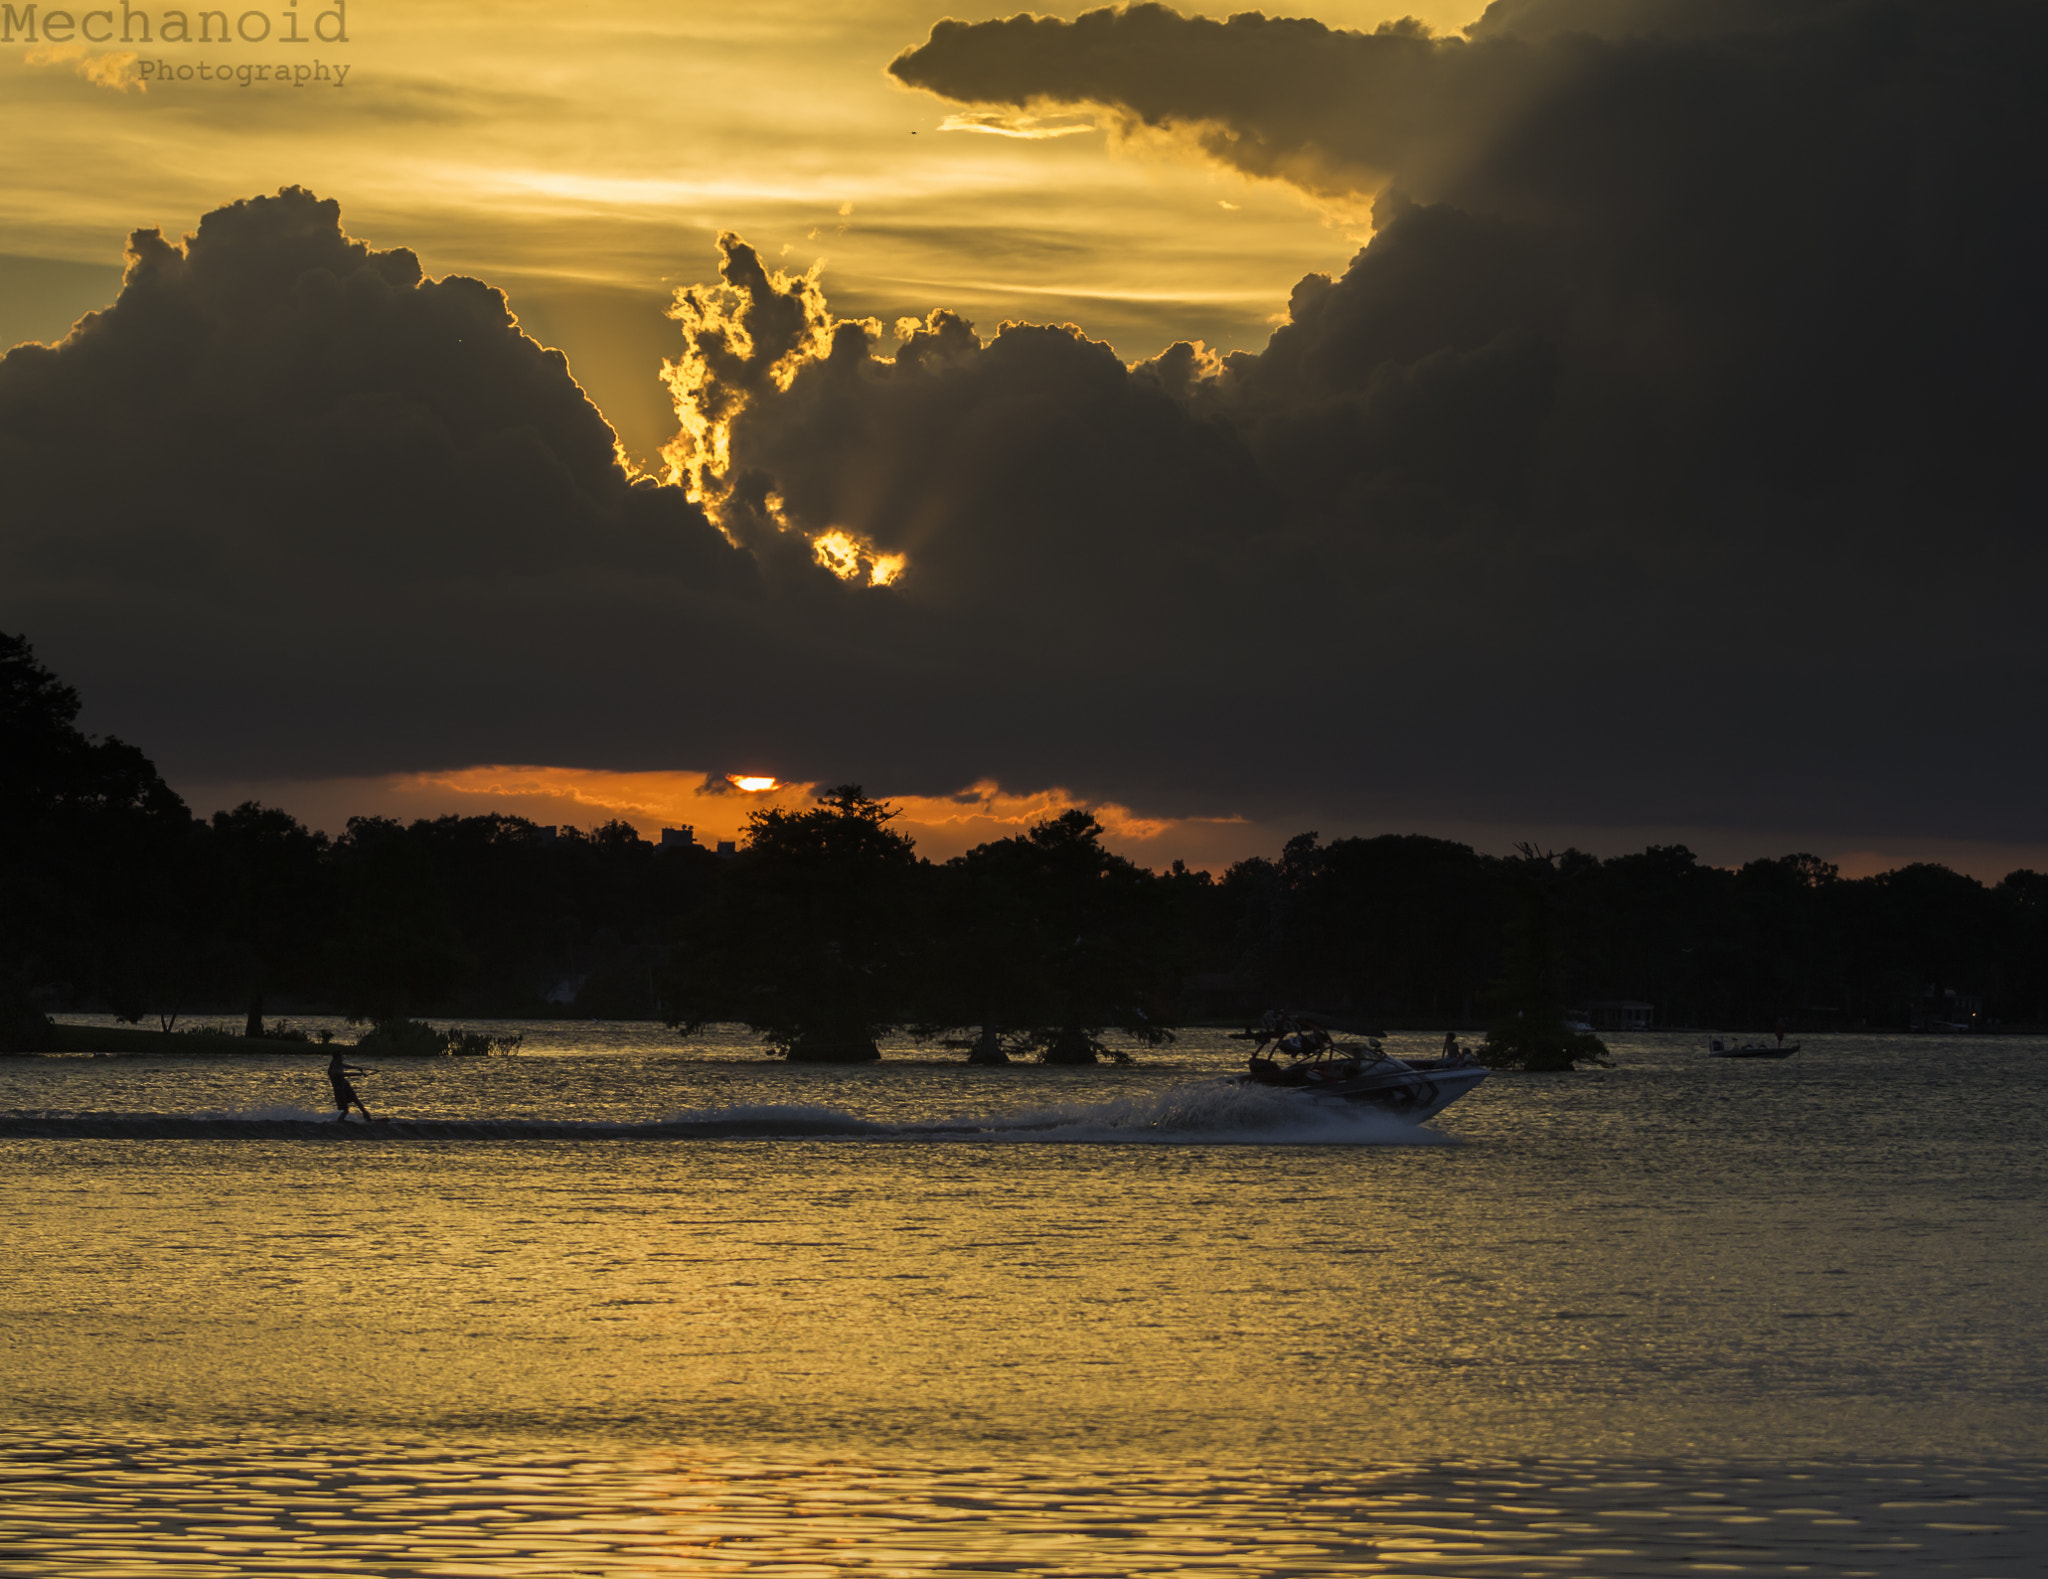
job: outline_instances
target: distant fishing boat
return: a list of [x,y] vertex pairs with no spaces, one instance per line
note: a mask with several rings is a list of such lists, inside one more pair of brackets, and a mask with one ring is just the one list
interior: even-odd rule
[[1738,1046],[1725,1044],[1721,1037],[1710,1038],[1708,1056],[1723,1058],[1781,1058],[1791,1056],[1800,1050],[1800,1043],[1745,1043]]

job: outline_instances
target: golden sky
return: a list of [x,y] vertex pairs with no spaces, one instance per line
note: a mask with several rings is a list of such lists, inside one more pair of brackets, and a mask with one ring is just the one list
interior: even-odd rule
[[[267,9],[232,13],[242,33],[267,29],[281,41],[122,44],[117,11],[65,11],[59,41],[0,40],[0,134],[8,153],[0,167],[0,341],[53,340],[79,315],[111,301],[120,280],[121,251],[128,233],[149,226],[177,239],[224,205],[296,184],[338,203],[348,234],[377,248],[412,247],[431,277],[466,273],[505,289],[524,328],[541,342],[567,352],[571,371],[643,464],[677,429],[660,366],[680,353],[682,336],[666,319],[675,290],[712,280],[720,232],[738,232],[770,268],[799,275],[816,267],[835,318],[922,319],[934,309],[951,309],[974,321],[985,337],[1004,321],[1073,323],[1130,363],[1190,338],[1211,349],[1258,351],[1286,317],[1290,293],[1305,275],[1339,274],[1366,237],[1362,206],[1371,181],[1342,213],[1303,191],[1230,167],[1228,140],[1242,133],[1249,148],[1262,131],[1287,158],[1319,153],[1316,139],[1345,125],[1366,97],[1341,73],[1319,75],[1314,40],[1296,40],[1308,53],[1254,83],[1260,90],[1238,123],[1211,123],[1218,143],[1169,142],[1159,133],[1129,139],[1084,102],[1049,107],[1041,117],[969,109],[907,88],[887,74],[890,60],[926,41],[933,24],[950,14],[967,23],[999,17],[1008,5],[958,11],[894,0],[857,6],[768,0],[748,7],[660,4],[648,0],[541,6],[532,0],[261,0]],[[1785,650],[1776,638],[1787,628],[1803,631],[1825,611],[1850,637],[1807,636],[1812,652],[1848,651],[1851,637],[1902,673],[1936,675],[1913,660],[1896,639],[1901,623],[1888,615],[1865,628],[1858,608],[1877,608],[1871,597],[1842,596],[1818,611],[1800,590],[1812,582],[1806,560],[1769,558],[1781,544],[1838,573],[1835,519],[1817,505],[1809,534],[1784,531],[1747,501],[1712,519],[1696,502],[1698,476],[1659,468],[1661,450],[1624,445],[1609,453],[1619,414],[1642,410],[1647,432],[1709,434],[1703,445],[1721,467],[1732,450],[1717,434],[1746,434],[1760,395],[1829,359],[1795,345],[1776,374],[1768,332],[1776,311],[1808,289],[1812,306],[1784,320],[1822,325],[1853,349],[1868,338],[1859,332],[1854,304],[1896,298],[1887,274],[1862,287],[1863,296],[1839,288],[1845,269],[1892,255],[1857,241],[1862,232],[1829,216],[1872,211],[1864,189],[1851,180],[1831,206],[1807,201],[1831,181],[1858,175],[1858,162],[1844,153],[1878,141],[1899,115],[1876,109],[1864,84],[1890,57],[1860,64],[1849,38],[1821,26],[1788,29],[1840,69],[1839,98],[1830,114],[1809,114],[1797,95],[1786,96],[1771,39],[1757,45],[1756,104],[1773,110],[1778,140],[1749,138],[1756,105],[1729,91],[1700,100],[1705,109],[1667,105],[1635,81],[1632,63],[1655,50],[1609,49],[1600,59],[1627,92],[1608,91],[1609,76],[1590,77],[1585,103],[1573,98],[1572,71],[1551,64],[1530,68],[1530,84],[1557,89],[1572,113],[1475,129],[1474,106],[1488,102],[1486,86],[1437,94],[1432,116],[1408,117],[1413,102],[1393,94],[1355,129],[1359,159],[1383,143],[1401,145],[1398,172],[1427,203],[1461,204],[1483,219],[1496,211],[1543,215],[1555,232],[1608,262],[1572,280],[1587,300],[1549,321],[1530,319],[1542,331],[1591,336],[1580,353],[1585,377],[1570,387],[1620,391],[1580,428],[1560,421],[1542,430],[1545,442],[1582,438],[1592,484],[1554,519],[1603,521],[1612,494],[1611,543],[1595,534],[1563,546],[1580,554],[1569,577],[1548,559],[1528,561],[1519,573],[1569,589],[1564,607],[1575,612],[1603,576],[1621,590],[1601,604],[1602,619],[1637,618],[1634,652],[1671,652],[1676,673],[1691,674],[1685,623],[1660,614],[1663,599],[1705,596],[1699,565],[1727,563],[1741,598],[1721,603],[1757,620],[1775,662]],[[1242,790],[1197,783],[1205,771],[1203,729],[1236,695],[1197,664],[1208,644],[1174,634],[1176,615],[1127,634],[1116,615],[1158,598],[1156,556],[1090,563],[1090,574],[1063,579],[1066,628],[1101,634],[1106,645],[1091,650],[1150,708],[1117,702],[1135,720],[1090,738],[1089,751],[1115,760],[1120,777],[1089,762],[1006,768],[999,787],[984,776],[994,770],[974,761],[953,782],[932,769],[905,780],[924,793],[905,801],[905,822],[924,850],[942,856],[1054,810],[1089,805],[1111,831],[1111,843],[1154,864],[1184,858],[1211,867],[1254,853],[1271,853],[1286,836],[1317,826],[1326,837],[1361,832],[1430,832],[1499,850],[1525,838],[1607,852],[1684,839],[1712,861],[1807,847],[1839,860],[1850,871],[1903,858],[1939,859],[1993,876],[2016,858],[2040,865],[2039,846],[1799,832],[1825,821],[1824,811],[1741,813],[1746,832],[1699,827],[1675,814],[1654,822],[1610,809],[1595,825],[1577,763],[1569,761],[1543,816],[1506,814],[1480,794],[1491,764],[1454,770],[1487,729],[1473,726],[1473,698],[1509,707],[1501,678],[1517,682],[1530,650],[1516,622],[1537,607],[1500,568],[1540,537],[1503,515],[1501,535],[1472,537],[1477,548],[1392,504],[1358,516],[1349,503],[1294,524],[1314,527],[1301,541],[1272,537],[1255,562],[1288,597],[1322,598],[1341,617],[1302,623],[1330,634],[1331,647],[1313,662],[1284,643],[1259,649],[1270,667],[1248,682],[1264,708],[1273,697],[1305,700],[1301,727],[1316,742],[1313,759],[1347,762],[1324,773],[1346,792],[1397,780],[1409,760],[1435,763],[1432,781],[1454,792],[1406,800],[1398,823],[1374,822],[1380,811],[1317,812],[1306,788],[1294,808],[1269,794],[1263,822],[1246,809],[1254,805]],[[778,759],[764,747],[742,763],[736,746],[715,747],[683,727],[659,751],[637,747],[570,750],[503,740],[472,750],[447,746],[436,722],[402,748],[384,742],[382,767],[446,759],[437,772],[291,779],[247,753],[178,783],[196,810],[255,794],[337,831],[350,812],[392,816],[494,809],[586,826],[615,815],[648,829],[689,821],[708,839],[738,832],[746,809],[732,797],[701,797],[693,786],[735,767],[785,773],[858,775],[849,767]],[[204,711],[204,685],[163,658],[172,637],[144,638],[139,616],[118,601],[139,559],[127,546],[108,549],[112,591],[97,606],[64,566],[43,563],[47,584],[17,602],[53,655],[79,661],[81,677],[127,684],[119,728],[161,755],[204,730],[197,713],[165,713],[170,700]],[[1384,271],[1342,281],[1344,299],[1369,305],[1386,322],[1415,326],[1414,368],[1454,365],[1430,360],[1432,347],[1464,356],[1460,333],[1473,300],[1523,328],[1520,283],[1536,276],[1529,267],[1502,263],[1499,298],[1443,265],[1455,232],[1411,224],[1415,267],[1403,271],[1398,244]],[[961,543],[959,587],[980,588],[975,567],[1034,563],[1029,558],[982,560],[1024,540],[1003,535],[1039,522],[989,524],[1005,501],[989,494],[946,494],[938,482],[914,498],[935,541]],[[658,704],[633,717],[657,716],[674,694],[720,696],[746,691],[748,677],[729,676],[708,687],[679,655],[689,621],[673,617],[677,637],[646,649],[623,644],[590,662],[638,669]],[[1115,487],[1090,491],[1083,471],[1059,472],[1056,516],[1092,551],[1105,537],[1089,538],[1066,517],[1075,498],[1100,503],[1102,522],[1152,531],[1152,516],[1112,517],[1125,498],[1151,501],[1154,484],[1184,482],[1183,451],[1151,472],[1134,462]],[[1454,31],[1475,20],[1482,0],[1425,0],[1400,7],[1379,0],[1324,0],[1310,14],[1332,27],[1367,31],[1405,13],[1440,31]],[[1497,462],[1522,452],[1494,442],[1490,405],[1417,406],[1417,431]],[[1871,683],[1855,664],[1830,660],[1814,694],[1827,705],[1800,703],[1795,745],[1807,751],[1808,718],[1861,717],[1859,696],[1893,689]],[[1692,342],[1672,326],[1713,325],[1701,343],[1719,345],[1722,325],[1747,326],[1762,337],[1752,354],[1760,371],[1717,394],[1722,371],[1744,365],[1733,352],[1689,360]],[[1290,401],[1296,393],[1307,412],[1324,394],[1297,366],[1324,330],[1307,324],[1261,377]],[[883,736],[911,748],[954,731],[943,710],[899,718],[863,715],[855,746]],[[1630,324],[1629,377],[1669,354],[1664,407],[1644,403],[1613,367],[1605,334]],[[1609,671],[1590,634],[1582,674],[1577,650],[1561,633],[1594,627],[1564,618],[1541,625],[1544,641],[1558,641],[1561,685],[1584,686],[1587,675]],[[1511,645],[1513,662],[1480,662],[1488,587],[1471,580],[1475,564],[1491,565],[1505,615],[1492,634]],[[1442,480],[1450,495],[1476,489],[1478,527],[1495,522],[1489,466],[1465,465]],[[1828,505],[1854,522],[1863,542],[1912,548],[1918,515],[1899,524],[1890,539],[1868,529],[1869,501]],[[1330,475],[1358,479],[1401,470],[1347,438]],[[1670,233],[1652,260],[1658,267],[1696,257],[1721,260],[1698,270],[1673,265],[1646,285],[1631,271],[1644,261],[1627,249],[1643,237]],[[1973,238],[1970,216],[1998,216],[1964,179],[1940,221]],[[1804,420],[1876,385],[1842,359],[1842,385],[1798,408]],[[1733,58],[1716,40],[1671,46],[1671,58],[1713,75]],[[984,31],[945,66],[956,74],[985,64],[1015,30]],[[533,692],[568,694],[593,682],[556,652]],[[1668,802],[1699,818],[1704,778],[1690,763]],[[283,607],[306,595],[303,575],[233,608]],[[175,533],[144,547],[198,577],[203,557],[179,548]],[[926,627],[890,625],[860,651],[894,661],[906,633]],[[1985,577],[1970,592],[1959,637],[2004,627],[1977,614]],[[788,456],[819,453],[817,434],[791,413]],[[1844,438],[1831,475],[1850,489],[1864,464]],[[279,81],[278,66],[317,62],[334,76],[302,83]],[[1942,257],[2022,256],[2024,248],[1957,243]],[[1666,496],[1687,506],[1673,517],[1670,561],[1656,557]],[[1613,711],[1549,731],[1565,743],[1606,727]],[[1924,553],[1902,551],[1914,597],[1927,602]],[[1730,708],[1729,735],[1745,745],[1759,737],[1753,715]],[[750,746],[774,734],[773,721],[730,726],[727,736]],[[638,630],[630,597],[601,625],[606,634]],[[346,38],[287,45],[281,38],[296,29],[338,33],[344,4]],[[231,621],[187,619],[185,634],[223,641]],[[1625,460],[1641,459],[1641,500],[1615,486]],[[1991,337],[1940,330],[1927,343],[1938,348],[1987,344]],[[957,634],[967,652],[987,633],[981,604]],[[1788,617],[1749,594],[1756,587],[1788,589]],[[1976,476],[1983,465],[1944,459],[1927,476]],[[1531,38],[1545,15],[1580,13],[1572,7],[1523,6]],[[1440,550],[1450,573],[1439,587],[1416,568]],[[1739,674],[1681,691],[1718,696],[1724,681],[1733,694],[1749,681]],[[1751,712],[1793,693],[1768,675]],[[2022,57],[1995,40],[1973,44],[1988,63]],[[1627,701],[1618,716],[1647,721],[1671,710]],[[131,8],[161,29],[173,8],[154,1]],[[1448,196],[1430,193],[1446,169],[1471,177]],[[1455,691],[1456,706],[1423,707],[1429,684]],[[1701,402],[1723,398],[1722,427],[1699,423]],[[1578,471],[1549,462],[1538,475],[1577,487]],[[1353,620],[1384,647],[1365,657],[1352,639]],[[942,588],[937,549],[922,561],[928,588]],[[1240,45],[1223,49],[1219,79],[1234,79]],[[1485,59],[1522,60],[1516,33]],[[1892,562],[1873,549],[1858,559],[1874,578]],[[223,552],[220,563],[243,571],[255,563],[246,551]],[[145,723],[174,715],[186,720],[144,740]],[[1444,651],[1465,655],[1474,679],[1436,659]],[[1904,433],[1931,427],[1896,399],[1886,404],[1906,413]],[[1186,713],[1202,727],[1173,734],[1162,721]],[[1156,726],[1177,742],[1169,754],[1137,725]],[[915,604],[920,549],[913,544],[907,608]],[[1843,722],[1846,740],[1865,741],[1882,731]],[[918,459],[929,440],[922,430],[906,439],[904,453]],[[1749,13],[1731,8],[1727,25],[1750,37]],[[1405,758],[1381,741],[1416,739],[1423,747]],[[2030,811],[2001,836],[2021,838],[2035,830]],[[1374,367],[1361,363],[1345,373],[1359,393]],[[1284,472],[1290,450],[1276,438],[1271,465]],[[1439,594],[1450,601],[1423,622],[1417,611]],[[564,605],[548,605],[549,631],[556,641]],[[660,774],[597,771],[660,763]],[[1552,52],[1575,71],[1584,49]],[[1836,672],[1857,676],[1841,693],[1828,689]],[[1946,818],[1955,831],[1975,826],[1974,813]],[[1691,143],[1711,145],[1715,159],[1692,160]],[[1647,1],[1636,9],[1660,27],[1664,14]],[[128,648],[150,652],[151,664],[122,660]],[[1441,144],[1454,144],[1464,163],[1445,164]],[[1658,179],[1638,180],[1636,166],[1656,162]],[[1312,318],[1325,298],[1312,289],[1304,299]],[[725,628],[713,621],[695,632],[704,642]],[[1871,780],[1842,768],[1856,794]],[[1982,687],[1948,686],[1943,693],[1971,697]],[[517,603],[500,612],[514,627],[523,616]],[[2023,588],[2025,576],[1999,576],[1995,584]],[[1967,379],[1922,381],[1945,392]],[[100,552],[87,531],[76,554]],[[1437,451],[1403,441],[1425,463]],[[1360,726],[1364,712],[1381,707],[1377,725]],[[1240,583],[1222,575],[1218,584],[1237,597]],[[1192,114],[1223,114],[1201,98]],[[1404,647],[1410,623],[1427,637]],[[1620,23],[1634,14],[1627,5],[1611,7]],[[1603,624],[1599,644],[1622,640]],[[1585,816],[1589,826],[1565,825],[1562,816]],[[1771,267],[1752,267],[1771,244]],[[1198,816],[1162,816],[1164,804]],[[1916,231],[1933,234],[1934,221],[1916,221]],[[1607,300],[1607,282],[1629,288]],[[1954,565],[1969,557],[1942,547]]]
[[[19,154],[0,188],[0,341],[58,338],[75,317],[112,299],[126,233],[152,224],[177,237],[218,204],[297,183],[340,201],[350,233],[378,246],[412,246],[430,275],[469,273],[505,288],[528,333],[568,352],[574,373],[643,461],[676,429],[659,366],[678,338],[663,314],[675,287],[714,277],[718,232],[737,230],[781,268],[823,267],[836,314],[892,320],[950,306],[990,331],[1002,320],[1073,321],[1132,360],[1189,337],[1223,350],[1260,347],[1302,273],[1341,268],[1365,232],[1282,187],[1119,138],[1078,113],[1031,120],[977,117],[892,81],[884,67],[946,15],[976,21],[1014,8],[767,1],[742,7],[627,0],[567,7],[522,0],[348,0],[345,43],[14,46],[0,50],[0,133]],[[446,774],[194,787],[200,812],[247,791],[337,829],[351,812],[407,816],[498,809],[583,826],[620,815],[652,835],[664,824],[692,824],[706,843],[742,834],[746,812],[776,797],[701,795],[698,773],[607,774],[551,767],[485,767]],[[906,829],[940,859],[1080,802],[1059,788],[1007,793],[991,783],[904,808]],[[1159,821],[1096,804],[1114,843],[1140,857],[1219,866],[1266,848],[1272,833],[1240,819]],[[1404,13],[1453,29],[1477,15],[1478,0],[1430,0],[1398,8],[1368,0],[1333,0],[1315,13],[1331,25],[1365,27]],[[350,67],[338,87],[197,76],[271,61]],[[274,0],[272,33],[313,31]],[[164,66],[195,68],[190,80],[161,80]],[[311,18],[331,13],[324,0],[302,0]]]
[[[568,6],[521,0],[347,0],[347,43],[168,45],[110,44],[0,45],[0,131],[10,152],[0,190],[0,340],[57,337],[78,313],[110,300],[126,233],[153,224],[175,238],[216,205],[297,183],[340,201],[351,233],[378,246],[412,246],[430,274],[471,273],[506,288],[529,333],[570,353],[572,368],[636,453],[647,457],[674,428],[657,370],[676,333],[659,316],[673,288],[712,276],[716,232],[734,229],[785,268],[823,263],[835,312],[891,320],[949,306],[991,331],[1003,319],[1076,322],[1131,361],[1184,337],[1256,350],[1303,273],[1341,268],[1361,233],[1289,191],[1165,151],[1107,142],[1084,114],[998,131],[961,129],[975,117],[889,80],[884,68],[943,16],[998,17],[1014,7],[948,8],[902,0],[850,6],[770,0],[741,7],[626,0]],[[1478,14],[1478,0],[1331,0],[1313,12],[1330,25],[1364,28],[1401,13],[1454,29]],[[197,79],[195,68],[313,60],[350,69],[340,87]],[[265,0],[279,38],[293,9],[326,15],[327,0]],[[191,81],[138,80],[158,63],[195,67]]]

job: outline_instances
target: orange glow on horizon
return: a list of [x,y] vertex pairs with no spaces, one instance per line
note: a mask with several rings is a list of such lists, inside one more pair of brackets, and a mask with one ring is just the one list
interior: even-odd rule
[[[699,844],[745,839],[750,814],[769,805],[798,811],[814,803],[817,784],[752,775],[723,775],[676,771],[617,772],[532,765],[485,765],[444,772],[403,775],[388,782],[399,804],[472,815],[496,811],[544,823],[626,821],[648,838],[658,838],[662,827],[690,826]],[[1134,859],[1162,864],[1182,855],[1190,865],[1219,869],[1244,853],[1235,847],[1255,830],[1242,818],[1149,818],[1115,802],[1093,802],[1058,787],[1032,792],[1011,792],[992,780],[982,780],[952,795],[880,796],[899,813],[892,825],[916,840],[920,853],[941,861],[984,843],[1018,835],[1036,823],[1075,808],[1089,811],[1103,827],[1107,844]],[[1219,835],[1230,847],[1208,852]]]

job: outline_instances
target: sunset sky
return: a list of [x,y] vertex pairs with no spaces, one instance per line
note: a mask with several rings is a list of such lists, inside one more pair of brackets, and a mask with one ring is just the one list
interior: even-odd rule
[[[1133,360],[1183,338],[1256,351],[1302,273],[1340,269],[1368,230],[1363,205],[1339,214],[1299,193],[1119,137],[1107,115],[975,115],[894,82],[884,68],[943,16],[998,17],[1003,7],[941,11],[912,4],[552,4],[358,0],[346,10],[347,47],[140,48],[0,48],[1,120],[12,156],[0,197],[0,339],[53,338],[118,288],[122,239],[139,224],[180,235],[219,204],[296,183],[341,201],[350,233],[381,247],[411,246],[429,274],[470,273],[505,288],[529,333],[568,352],[577,376],[637,452],[650,457],[675,427],[657,372],[672,337],[660,318],[673,288],[708,276],[719,231],[738,231],[785,268],[826,267],[837,313],[893,321],[943,303],[990,329],[1005,318],[1077,322]],[[352,66],[341,89],[137,81],[142,61],[254,63],[304,55]],[[1331,26],[1372,28],[1388,9],[1343,0],[1316,13]],[[1407,9],[1439,27],[1460,28],[1484,7],[1465,0]],[[115,88],[95,86],[79,68],[133,53]]]
[[[0,363],[0,619],[85,694],[87,724],[142,744],[201,812],[251,793],[333,828],[349,813],[511,809],[544,821],[686,822],[730,838],[752,802],[701,788],[743,771],[894,796],[935,855],[1083,803],[1140,859],[1222,865],[1299,833],[1432,832],[1498,850],[1523,837],[1612,851],[1679,838],[1721,863],[1802,847],[1861,871],[1924,857],[1988,875],[2048,861],[2042,810],[2041,484],[2016,460],[2038,420],[2040,174],[2017,167],[2042,111],[2018,64],[2042,40],[2037,7],[1728,0],[1531,0],[1390,8],[1333,0],[1288,23],[1249,12],[1225,25],[1159,8],[1005,21],[1003,9],[357,1],[341,43],[123,44],[0,43],[0,343],[52,341],[118,295],[129,233],[160,229],[119,310],[57,350]],[[489,298],[416,278],[483,280],[567,372],[506,331]],[[341,84],[274,80],[301,60],[349,69]],[[275,0],[272,34],[333,7]]]

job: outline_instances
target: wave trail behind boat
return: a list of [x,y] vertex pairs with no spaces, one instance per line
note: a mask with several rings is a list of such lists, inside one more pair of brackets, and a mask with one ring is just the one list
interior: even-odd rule
[[1447,1143],[1449,1138],[1367,1107],[1304,1102],[1297,1096],[1212,1079],[1093,1102],[1063,1102],[998,1113],[893,1122],[864,1118],[831,1107],[796,1104],[747,1104],[686,1110],[659,1120],[419,1117],[394,1114],[373,1123],[335,1121],[331,1111],[287,1106],[175,1113],[68,1110],[0,1111],[0,1136],[70,1138],[425,1140],[670,1140],[799,1139],[941,1144],[1378,1145]]

